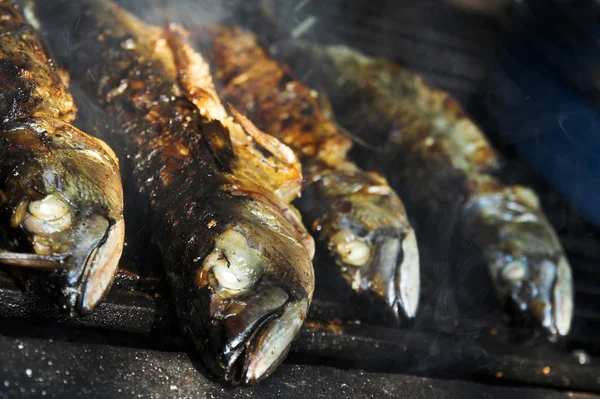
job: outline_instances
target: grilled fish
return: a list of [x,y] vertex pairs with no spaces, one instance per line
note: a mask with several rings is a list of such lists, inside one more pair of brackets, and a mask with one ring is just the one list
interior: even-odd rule
[[459,232],[474,247],[485,263],[499,296],[505,298],[521,312],[538,320],[552,339],[569,333],[573,311],[573,286],[571,269],[556,233],[545,216],[535,193],[529,188],[502,184],[493,174],[500,166],[499,158],[481,131],[464,113],[459,104],[446,93],[427,86],[418,76],[387,60],[371,58],[343,46],[324,47],[288,40],[276,44],[273,50],[277,57],[288,62],[292,69],[314,86],[331,95],[332,106],[341,124],[378,149],[378,158],[390,174],[390,180],[405,201],[408,209],[422,225],[429,227],[437,239],[447,232]]
[[118,161],[111,149],[103,142],[71,126],[76,114],[76,108],[53,63],[33,31],[24,21],[20,11],[10,1],[2,0],[0,6],[0,139],[0,263],[13,266],[12,270],[28,290],[47,293],[56,298],[61,308],[72,314],[89,312],[95,307],[109,289],[118,266],[124,242],[123,197]]
[[302,161],[305,180],[302,197],[297,203],[316,233],[326,244],[346,282],[357,292],[371,292],[383,300],[396,316],[403,313],[410,318],[414,317],[418,305],[420,281],[418,249],[414,232],[408,221],[402,202],[383,177],[377,173],[363,171],[350,161],[347,154],[352,145],[351,139],[344,135],[334,123],[325,117],[313,91],[300,82],[293,80],[287,70],[274,60],[258,43],[255,35],[237,28],[223,25],[206,28],[213,33],[201,32],[200,41],[214,36],[212,43],[207,43],[215,63],[215,76],[223,84],[222,98],[243,110],[258,127],[278,138],[293,149]]
[[[68,68],[71,78],[92,101],[105,111],[110,127],[108,133],[125,153],[132,171],[134,184],[149,200],[152,235],[159,248],[182,328],[200,352],[207,367],[229,384],[252,383],[268,376],[286,355],[290,344],[306,317],[314,288],[314,273],[311,260],[314,253],[314,242],[301,223],[298,211],[289,204],[300,192],[302,176],[300,164],[290,149],[272,137],[261,132],[237,112],[237,123],[227,113],[215,92],[207,62],[190,48],[176,29],[165,29],[147,24],[109,1],[82,1],[75,5],[66,0],[51,1],[37,1],[35,10],[50,47]],[[60,45],[66,28],[69,33],[68,48]]]

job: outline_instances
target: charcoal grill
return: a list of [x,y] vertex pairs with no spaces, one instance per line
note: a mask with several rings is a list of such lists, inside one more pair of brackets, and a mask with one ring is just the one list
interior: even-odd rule
[[[526,323],[506,324],[489,287],[483,286],[486,275],[468,272],[465,278],[451,278],[446,259],[423,246],[423,284],[420,314],[413,323],[396,326],[368,310],[368,305],[349,294],[343,283],[331,278],[329,259],[316,260],[318,283],[309,319],[293,346],[285,364],[266,382],[256,387],[231,389],[220,386],[202,367],[180,334],[170,300],[143,218],[130,211],[128,245],[115,285],[106,301],[91,315],[77,320],[65,317],[43,299],[20,292],[7,274],[0,274],[0,397],[82,396],[103,397],[347,397],[441,397],[590,398],[600,391],[600,267],[600,233],[540,178],[515,157],[511,147],[501,147],[508,161],[504,178],[536,187],[547,213],[559,233],[573,268],[576,292],[576,307],[572,333],[565,341],[553,345],[536,336],[535,329]],[[504,31],[502,18],[479,14],[435,1],[351,1],[333,0],[328,2],[306,1],[277,8],[284,25],[297,27],[313,18],[312,24],[303,37],[324,43],[345,42],[370,54],[388,56],[418,72],[431,84],[449,91],[467,106]],[[134,194],[129,196],[129,209],[137,208]],[[241,15],[253,15],[245,6],[240,4]],[[139,5],[143,0],[123,2],[127,6]],[[479,281],[476,291],[470,281]],[[493,126],[487,130],[494,137]]]

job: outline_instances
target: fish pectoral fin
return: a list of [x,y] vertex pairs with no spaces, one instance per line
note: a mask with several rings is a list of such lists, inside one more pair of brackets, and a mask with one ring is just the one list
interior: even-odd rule
[[317,94],[317,103],[321,110],[324,117],[329,121],[334,122],[335,120],[335,114],[330,100],[328,96],[324,90],[320,89],[316,90]]
[[367,150],[374,152],[383,152],[382,149],[374,147],[361,138],[357,135],[351,132],[334,120],[330,121],[335,125],[336,129],[343,135],[349,139],[350,139],[352,143],[357,145]]
[[257,143],[272,154],[279,162],[287,166],[288,168],[298,170],[299,175],[301,169],[300,164],[295,154],[291,149],[276,138],[260,130],[247,118],[243,115],[231,104],[229,104],[230,109],[232,114],[236,120],[242,127],[247,134]]
[[231,171],[233,163],[235,159],[235,155],[228,129],[218,120],[201,121],[202,135],[210,150],[221,168],[226,171]]
[[302,184],[302,172],[301,165],[296,155],[292,149],[276,138],[260,130],[246,117],[237,110],[234,105],[228,103],[231,113],[240,127],[241,133],[246,135],[247,140],[242,141],[237,137],[233,145],[236,146],[236,142],[245,147],[245,153],[257,160],[254,164],[264,170],[265,176],[273,177],[277,175],[278,179],[269,178],[268,183],[280,198],[290,201],[294,199],[299,195]]
[[335,116],[334,110],[329,97],[324,90],[320,89],[317,92],[317,99],[316,101],[318,106],[322,111],[324,118],[335,126],[339,133],[348,138],[351,142],[371,151],[376,151],[376,148],[370,145],[365,141],[355,134],[351,132],[337,122]]
[[178,83],[186,98],[198,108],[199,113],[203,116],[201,124],[203,138],[217,161],[218,165],[225,171],[230,172],[233,168],[232,163],[236,159],[229,129],[221,123],[228,118],[227,112],[218,99],[211,76],[208,64],[201,55],[190,46],[185,39],[186,34],[179,26],[172,25],[164,30],[163,36],[170,49],[176,66]]
[[237,110],[232,104],[228,104],[232,114],[237,122],[241,125],[244,131],[259,145],[273,156],[276,163],[281,165],[273,165],[276,167],[284,167],[289,170],[296,172],[298,178],[302,176],[301,165],[293,150],[275,137],[263,132],[259,129],[246,117]]

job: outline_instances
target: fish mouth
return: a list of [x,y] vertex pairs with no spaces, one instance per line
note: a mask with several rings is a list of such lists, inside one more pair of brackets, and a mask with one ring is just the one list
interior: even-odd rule
[[290,344],[300,329],[306,317],[308,310],[308,298],[291,299],[285,291],[278,287],[271,287],[264,290],[257,299],[248,304],[238,313],[227,318],[224,323],[227,340],[224,349],[217,360],[223,370],[222,379],[229,384],[236,385],[242,384],[247,385],[256,383],[269,376],[284,359],[289,351]]
[[374,255],[370,265],[371,271],[371,289],[386,302],[394,316],[398,319],[403,315],[410,320],[416,316],[420,293],[420,272],[418,248],[414,232],[411,228],[406,234],[400,235],[377,234],[374,240]]
[[[58,302],[61,309],[73,316],[89,314],[103,298],[110,288],[115,274],[118,268],[119,260],[123,249],[125,228],[123,219],[111,224],[106,218],[97,214],[92,214],[69,226],[69,230],[60,235],[59,242],[60,250],[49,253],[19,253],[8,251],[0,251],[0,262],[7,265],[40,270],[48,272],[57,272],[47,277],[53,280],[43,289],[53,296],[58,296]],[[42,285],[46,284],[42,275]],[[58,280],[54,280],[58,276]]]
[[529,263],[514,261],[506,263],[499,270],[495,281],[500,291],[504,293],[510,307],[525,316],[534,318],[547,334],[550,341],[555,341],[569,333],[574,310],[573,293],[573,285],[571,271],[567,259],[563,256],[556,262],[546,259],[540,259]]
[[[73,262],[73,271],[69,273],[69,282],[75,282],[66,288],[67,308],[64,309],[71,313],[75,311],[83,315],[91,312],[105,296],[110,289],[117,271],[124,244],[125,225],[123,219],[119,220],[111,225],[104,217],[93,215],[87,220],[87,226],[83,226],[80,231],[75,234],[79,236],[85,236],[88,231],[87,239],[81,238],[76,250],[71,251]],[[76,244],[78,239],[74,236]]]
[[[403,316],[410,319],[415,317],[419,301],[420,291],[420,268],[418,248],[415,233],[412,229],[405,233],[392,229],[383,228],[374,232],[370,245],[351,236],[341,245],[337,243],[338,260],[342,265],[345,271],[345,278],[356,292],[370,291],[384,301],[394,317],[398,320]],[[347,254],[351,255],[356,262],[347,262]]]

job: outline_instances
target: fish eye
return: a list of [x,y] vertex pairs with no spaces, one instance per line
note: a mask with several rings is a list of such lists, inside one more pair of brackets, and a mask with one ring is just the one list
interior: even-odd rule
[[28,207],[28,211],[36,218],[46,221],[52,221],[64,217],[69,212],[69,208],[67,204],[59,198],[54,195],[47,195],[44,199],[31,202]]
[[250,246],[246,237],[239,232],[233,229],[228,229],[217,237],[215,249],[205,258],[203,267],[207,270],[210,270],[219,287],[228,291],[239,292],[247,290],[253,287],[262,272],[264,263],[260,252]]
[[27,212],[23,220],[23,226],[30,232],[34,234],[40,234],[44,235],[62,232],[70,227],[72,222],[72,215],[70,206],[63,200],[55,195],[51,194],[40,200],[30,202],[27,208]]
[[252,286],[254,282],[251,275],[247,271],[242,269],[235,264],[231,264],[222,252],[213,251],[205,260],[205,267],[210,269],[219,286],[224,289],[234,291],[242,291]]
[[512,283],[517,282],[522,280],[526,277],[527,271],[527,266],[524,262],[513,261],[503,267],[501,271],[501,276],[502,280],[508,283]]
[[363,239],[357,236],[355,233],[348,229],[342,229],[331,237],[330,241],[330,245],[334,247],[339,255],[342,261],[346,264],[354,266],[363,266],[368,262],[371,256],[371,249],[368,243]]

